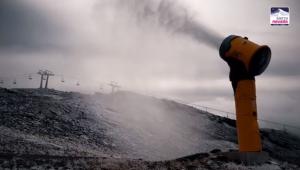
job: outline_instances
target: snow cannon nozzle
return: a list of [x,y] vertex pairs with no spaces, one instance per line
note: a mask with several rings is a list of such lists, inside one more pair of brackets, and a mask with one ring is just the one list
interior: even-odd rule
[[271,51],[269,47],[265,45],[259,45],[251,41],[246,37],[242,37],[235,35],[230,35],[224,39],[220,47],[219,52],[220,55],[222,59],[226,61],[230,67],[231,71],[236,71],[238,72],[247,74],[248,77],[253,77],[259,75],[264,72],[268,65],[270,61],[271,57]]

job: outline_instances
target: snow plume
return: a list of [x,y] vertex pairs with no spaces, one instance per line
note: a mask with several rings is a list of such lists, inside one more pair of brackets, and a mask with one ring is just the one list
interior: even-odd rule
[[173,33],[178,33],[183,34],[189,36],[194,39],[200,43],[203,43],[209,46],[214,48],[218,48],[221,42],[222,37],[204,25],[197,22],[189,15],[189,11],[175,1],[167,0],[116,0],[118,6],[131,12],[137,20],[139,24],[149,23],[152,25],[154,24],[160,26]]

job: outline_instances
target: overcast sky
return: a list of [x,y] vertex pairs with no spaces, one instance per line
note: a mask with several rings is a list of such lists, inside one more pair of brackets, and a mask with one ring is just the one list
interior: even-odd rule
[[[259,117],[270,120],[285,122],[295,125],[299,124],[300,116],[300,60],[299,56],[300,48],[298,40],[300,33],[300,3],[296,0],[271,0],[267,1],[255,0],[229,0],[225,1],[209,0],[191,0],[165,1],[159,11],[157,5],[162,0],[74,0],[70,1],[46,0],[0,0],[0,76],[5,82],[4,87],[13,87],[12,80],[16,79],[18,83],[14,87],[38,87],[38,75],[32,74],[34,80],[29,81],[24,74],[35,73],[40,69],[49,69],[58,75],[51,79],[50,86],[57,89],[90,92],[98,91],[101,83],[107,92],[110,88],[105,84],[112,80],[118,82],[124,90],[132,90],[145,93],[176,98],[186,101],[217,108],[223,110],[234,111],[233,92],[228,77],[229,68],[225,62],[220,59],[218,51],[218,44],[222,39],[231,34],[246,36],[257,43],[269,45],[272,50],[272,57],[270,65],[264,73],[256,79]],[[290,7],[290,26],[270,26],[270,7],[285,6]],[[60,83],[62,74],[66,82]],[[81,86],[74,86],[78,80]]]

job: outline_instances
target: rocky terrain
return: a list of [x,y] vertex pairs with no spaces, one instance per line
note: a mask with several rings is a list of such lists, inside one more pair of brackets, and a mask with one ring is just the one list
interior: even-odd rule
[[192,107],[168,100],[145,96],[130,92],[121,91],[114,94],[102,94],[86,95],[73,92],[64,92],[52,90],[42,91],[35,89],[0,89],[0,169],[23,169],[109,169],[252,169],[299,169],[300,147],[300,139],[283,131],[267,129],[262,129],[263,148],[270,156],[269,161],[263,165],[249,166],[229,161],[219,154],[223,151],[235,150],[237,147],[235,121],[198,110]]

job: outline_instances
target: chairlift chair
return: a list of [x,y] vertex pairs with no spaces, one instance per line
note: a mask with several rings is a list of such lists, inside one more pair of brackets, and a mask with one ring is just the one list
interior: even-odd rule
[[78,82],[75,84],[78,86],[80,86],[80,83]]
[[17,84],[16,80],[14,80],[13,83],[15,86]]

